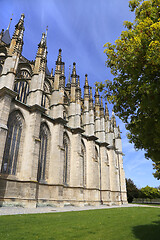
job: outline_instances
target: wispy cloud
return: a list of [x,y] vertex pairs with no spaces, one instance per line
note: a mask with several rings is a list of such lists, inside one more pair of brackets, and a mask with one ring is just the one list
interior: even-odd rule
[[[124,19],[132,21],[134,14],[129,11],[128,4],[128,0],[93,0],[82,1],[68,0],[21,0],[1,0],[1,15],[0,28],[7,28],[12,13],[14,14],[10,32],[13,33],[15,24],[16,24],[20,17],[21,13],[25,13],[25,28],[23,54],[26,57],[34,60],[36,53],[38,44],[40,40],[42,32],[44,32],[47,25],[49,26],[47,43],[48,47],[48,59],[47,63],[49,68],[54,67],[57,56],[58,49],[62,47],[62,57],[66,64],[66,75],[68,75],[68,67],[73,61],[77,61],[77,71],[80,76],[81,82],[81,86],[83,86],[85,73],[88,73],[90,85],[94,86],[94,81],[103,81],[107,79],[111,79],[114,77],[110,74],[110,70],[105,67],[106,56],[103,52],[103,45],[108,41],[113,43],[119,37],[121,32],[124,29],[123,24]],[[151,161],[147,161],[144,157],[144,151],[135,151],[133,144],[130,144],[127,139],[125,126],[121,121],[117,119],[117,122],[120,126],[122,133],[122,138],[124,157],[124,165],[126,176],[132,178],[138,186],[145,186],[146,184],[156,186],[160,185],[159,181],[155,180],[152,175],[153,170]],[[111,113],[111,108],[109,105],[110,111]]]

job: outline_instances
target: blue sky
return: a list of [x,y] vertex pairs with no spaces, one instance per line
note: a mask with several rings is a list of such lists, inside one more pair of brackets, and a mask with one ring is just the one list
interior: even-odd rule
[[[21,13],[25,13],[25,27],[24,38],[23,55],[30,60],[34,60],[37,50],[37,46],[41,38],[42,32],[45,32],[46,27],[48,24],[48,37],[47,41],[48,51],[48,67],[50,71],[53,66],[54,69],[59,47],[62,48],[62,57],[65,62],[66,78],[68,75],[69,67],[74,61],[76,62],[77,72],[80,76],[81,86],[83,86],[86,72],[88,75],[89,85],[94,86],[94,81],[103,81],[107,79],[113,79],[109,69],[105,67],[106,56],[103,52],[104,50],[103,45],[107,42],[113,43],[118,37],[123,29],[123,21],[128,20],[132,21],[134,18],[134,14],[129,11],[128,0],[22,0],[0,0],[1,11],[0,12],[0,31],[2,28],[6,29],[10,18],[13,13],[13,18],[10,30],[11,37],[13,33],[15,24],[17,23],[20,17]],[[132,179],[139,188],[147,185],[154,186],[159,186],[160,182],[155,179],[152,174],[153,173],[152,162],[144,158],[144,151],[135,151],[133,145],[129,143],[126,137],[126,132],[124,124],[117,118],[117,122],[120,126],[122,133],[123,151],[125,155],[124,158],[124,166],[126,177]],[[109,105],[110,115],[112,110]]]

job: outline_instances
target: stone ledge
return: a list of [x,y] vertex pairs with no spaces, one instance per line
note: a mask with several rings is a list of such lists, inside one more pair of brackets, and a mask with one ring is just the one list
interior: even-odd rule
[[11,97],[11,98],[15,98],[18,94],[14,91],[6,87],[4,87],[0,89],[0,97],[4,97],[2,96],[7,95]]

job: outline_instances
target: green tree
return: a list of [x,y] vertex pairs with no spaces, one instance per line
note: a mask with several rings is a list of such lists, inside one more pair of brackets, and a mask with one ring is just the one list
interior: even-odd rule
[[138,198],[139,196],[139,191],[135,184],[134,185],[133,179],[132,181],[129,177],[129,179],[126,179],[126,183],[127,195],[127,199],[130,204],[132,202],[134,198]]
[[110,102],[114,104],[114,110],[116,114],[126,125],[126,129],[129,130],[128,137],[130,142],[133,143],[136,149],[143,149],[146,151],[145,158],[151,158],[154,163],[154,168],[156,171],[154,175],[157,179],[160,179],[160,0],[150,0],[146,1],[142,0],[131,0],[129,3],[130,10],[135,12],[135,19],[133,23],[126,21],[124,23],[126,30],[122,32],[120,37],[115,42],[115,44],[107,43],[105,45],[105,52],[107,56],[106,64],[111,70],[114,77],[112,82],[108,80],[104,83],[97,83],[100,90],[102,90]]
[[147,198],[151,199],[160,198],[160,192],[157,188],[149,187],[147,184],[147,186],[143,188],[142,187],[140,191],[141,193],[141,197],[143,198]]

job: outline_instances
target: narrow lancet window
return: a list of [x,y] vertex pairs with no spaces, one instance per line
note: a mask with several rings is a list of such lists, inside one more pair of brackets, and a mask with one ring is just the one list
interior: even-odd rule
[[49,131],[46,125],[47,124],[42,124],[40,130],[40,141],[41,141],[40,145],[39,158],[38,171],[37,180],[40,181],[46,180],[46,169],[47,155],[48,147],[49,135]]
[[63,178],[63,182],[64,184],[68,184],[69,180],[69,174],[70,168],[69,170],[70,163],[69,159],[70,149],[70,144],[69,139],[66,133],[65,133],[63,138],[64,154],[64,163]]
[[3,173],[15,175],[16,173],[18,156],[20,144],[22,129],[22,119],[19,113],[12,113],[9,118],[8,123],[8,132],[6,140],[5,148],[4,152],[2,165],[1,172]]
[[81,143],[81,155],[82,159],[81,166],[81,175],[82,183],[81,181],[82,186],[85,186],[86,184],[86,150],[83,140]]

